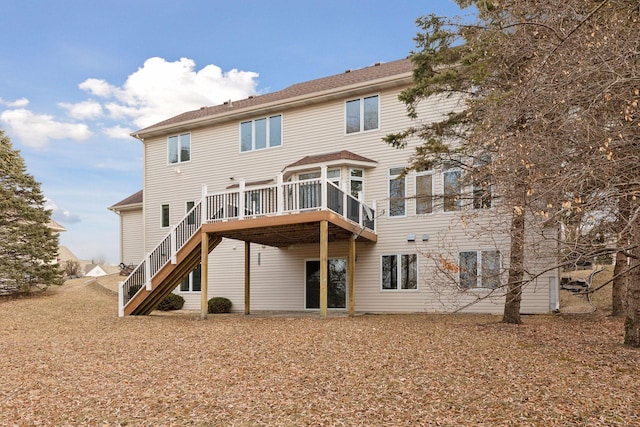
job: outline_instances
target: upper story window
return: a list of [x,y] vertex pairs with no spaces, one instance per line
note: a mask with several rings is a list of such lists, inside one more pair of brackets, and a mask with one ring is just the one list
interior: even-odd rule
[[171,164],[186,162],[191,160],[190,134],[186,132],[186,134],[171,136],[168,139],[168,163]]
[[389,169],[389,217],[401,216],[405,216],[406,212],[406,204],[405,191],[406,187],[405,182],[405,177],[401,175],[404,170],[405,169],[401,167]]
[[245,152],[263,149],[282,145],[282,115],[277,115],[240,123],[240,148],[241,152]]
[[415,177],[416,200],[415,205],[415,210],[416,214],[427,214],[433,212],[433,170],[426,170],[418,173]]
[[447,163],[443,165],[443,208],[445,212],[455,211],[459,211],[461,207],[461,169],[454,163]]
[[379,129],[379,95],[352,100],[346,101],[346,133],[349,134]]

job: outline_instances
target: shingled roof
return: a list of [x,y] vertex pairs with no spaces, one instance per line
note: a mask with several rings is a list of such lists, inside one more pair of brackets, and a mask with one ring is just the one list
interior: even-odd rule
[[204,120],[224,113],[228,113],[230,109],[237,110],[248,109],[265,104],[296,98],[359,84],[412,72],[412,63],[408,58],[385,63],[376,63],[375,65],[355,70],[348,70],[341,74],[331,76],[292,85],[280,91],[257,96],[251,96],[245,99],[233,101],[229,101],[217,106],[205,107],[178,115],[133,133],[135,135],[151,132],[157,129],[186,122],[192,122],[200,119]]
[[143,200],[143,190],[140,190],[108,208],[109,210],[116,211],[129,207],[134,207],[142,204]]
[[310,156],[306,156],[299,160],[293,163],[286,166],[286,168],[291,168],[306,165],[324,163],[341,160],[347,160],[363,162],[370,163],[377,163],[375,161],[359,155],[346,150],[342,150],[342,151],[317,155]]

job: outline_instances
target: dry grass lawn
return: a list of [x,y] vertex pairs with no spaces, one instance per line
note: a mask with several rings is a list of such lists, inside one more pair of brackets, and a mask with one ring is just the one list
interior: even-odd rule
[[323,320],[313,317],[265,317],[234,315],[212,316],[204,322],[191,313],[117,318],[116,295],[98,284],[79,279],[37,297],[0,301],[0,426],[54,425],[233,426],[275,425],[351,426],[623,426],[640,425],[640,351],[622,346],[622,320],[610,318],[599,311],[589,315],[527,316],[522,326],[501,325],[499,317],[474,315],[394,315],[335,317]]

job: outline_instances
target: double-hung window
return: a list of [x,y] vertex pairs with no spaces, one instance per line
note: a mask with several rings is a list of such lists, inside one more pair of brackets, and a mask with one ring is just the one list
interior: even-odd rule
[[363,132],[379,129],[379,95],[346,101],[346,134]]
[[406,212],[406,200],[405,195],[406,187],[405,178],[402,174],[404,168],[391,168],[389,171],[389,217],[401,216],[405,216]]
[[191,150],[190,133],[185,134],[170,136],[168,139],[168,164],[175,164],[190,161],[191,159]]
[[381,259],[381,268],[382,290],[417,290],[417,254],[402,254],[400,255],[383,255]]
[[488,251],[464,251],[459,253],[459,278],[460,286],[467,289],[476,288],[487,288],[494,289],[500,286],[501,255],[500,251],[494,250]]
[[433,175],[432,171],[426,171],[424,172],[420,172],[416,175],[415,180],[416,195],[415,210],[416,214],[427,214],[433,212]]
[[461,207],[461,171],[459,167],[453,163],[445,163],[443,166],[443,210],[446,212],[455,211],[459,211]]
[[240,123],[240,151],[245,152],[259,150],[267,148],[281,146],[282,144],[282,114],[244,122]]

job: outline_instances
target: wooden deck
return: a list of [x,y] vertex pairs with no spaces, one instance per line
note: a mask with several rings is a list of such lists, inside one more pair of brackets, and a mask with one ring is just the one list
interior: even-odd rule
[[[195,233],[177,252],[175,263],[167,262],[151,280],[151,289],[143,288],[125,305],[123,315],[147,315],[156,308],[160,301],[173,291],[191,271],[201,264],[210,252],[225,238],[275,247],[285,247],[295,243],[314,244],[321,244],[323,240],[322,223],[326,223],[326,243],[356,239],[377,242],[377,236],[374,232],[330,211],[317,210],[307,212],[284,214],[286,215],[237,219],[213,222],[202,225],[200,232]],[[206,317],[204,300],[206,299],[207,270],[202,268],[203,298],[202,316]],[[246,301],[246,313],[249,314],[248,288],[250,284],[246,283],[247,290]],[[203,236],[206,236],[208,251],[202,251]],[[321,259],[323,247],[319,247]],[[245,269],[245,276],[249,276],[249,271]]]

